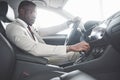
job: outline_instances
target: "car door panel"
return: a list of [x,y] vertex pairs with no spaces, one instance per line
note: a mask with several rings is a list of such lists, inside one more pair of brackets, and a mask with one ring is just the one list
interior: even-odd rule
[[55,34],[57,35],[52,35],[47,37],[43,37],[44,41],[48,44],[57,45],[64,45],[65,39],[66,39],[66,35],[65,35]]

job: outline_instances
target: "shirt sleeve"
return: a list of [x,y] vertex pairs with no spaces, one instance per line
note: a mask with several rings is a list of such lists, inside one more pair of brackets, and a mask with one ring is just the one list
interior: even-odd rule
[[66,46],[61,46],[63,45],[59,46],[49,45],[37,42],[32,39],[27,33],[24,29],[20,28],[17,28],[20,26],[14,25],[10,26],[8,26],[6,30],[7,35],[10,40],[17,46],[22,49],[29,52],[29,53],[34,55],[37,56],[49,57],[52,56],[65,56],[66,54]]
[[58,32],[59,32],[68,28],[68,26],[66,22],[65,23],[58,25],[47,28],[42,28],[38,29],[38,34],[42,36],[46,36],[50,35],[55,34]]

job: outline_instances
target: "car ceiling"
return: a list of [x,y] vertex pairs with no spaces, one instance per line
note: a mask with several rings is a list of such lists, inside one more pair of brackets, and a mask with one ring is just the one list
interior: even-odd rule
[[[37,4],[38,7],[43,6],[45,6],[55,8],[63,8],[63,7],[66,3],[68,0],[45,0],[43,1],[47,4],[43,4],[42,0],[30,0],[28,1],[32,1]],[[17,14],[17,9],[20,2],[24,0],[3,0],[1,1],[6,1],[11,5],[15,12],[16,17],[18,13]]]
[[68,0],[45,0],[48,5],[49,6],[57,8],[62,8]]
[[[44,0],[47,4],[47,6],[50,6],[56,8],[62,8],[68,0]],[[16,2],[20,2],[24,0],[3,0],[9,2],[9,3],[14,2],[15,3]],[[28,0],[31,1],[40,3],[42,0]]]

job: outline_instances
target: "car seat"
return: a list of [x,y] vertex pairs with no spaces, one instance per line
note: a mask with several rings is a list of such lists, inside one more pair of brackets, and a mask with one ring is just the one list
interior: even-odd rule
[[[15,62],[16,60],[14,59],[16,59],[14,51],[11,45],[10,44],[2,34],[0,32],[0,60],[1,58],[0,63],[0,80],[12,80],[13,74],[14,74],[15,66],[16,63]],[[88,75],[78,70],[73,71],[68,73],[59,71],[47,71],[37,74],[27,77],[23,77],[18,80],[95,80],[95,79]]]
[[4,37],[1,33],[0,36],[0,80],[11,80],[13,72],[13,70],[15,66],[15,55],[12,47],[9,43]]
[[0,32],[5,36],[6,36],[5,31],[7,24],[15,19],[14,11],[13,10],[10,6],[9,4],[8,6],[8,3],[4,1],[1,1],[0,4],[0,24],[1,28],[0,26]]
[[[12,80],[13,77],[14,77],[14,72],[16,72],[16,58],[13,47],[11,45],[4,36],[0,33],[0,80]],[[24,73],[22,77],[22,75],[18,75],[20,76],[19,80],[41,80],[39,79],[45,80],[49,80],[49,79],[54,77],[59,76],[64,73],[60,73],[52,71],[47,71],[46,69],[46,73],[44,70],[41,74],[41,72],[37,74],[32,75],[27,77],[25,77],[26,73],[24,76]],[[13,80],[17,80],[15,79],[13,79]]]

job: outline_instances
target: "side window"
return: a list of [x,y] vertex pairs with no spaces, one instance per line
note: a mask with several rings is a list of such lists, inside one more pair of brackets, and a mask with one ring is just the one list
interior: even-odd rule
[[[37,11],[37,15],[36,20],[34,24],[35,27],[38,28],[45,28],[57,25],[64,23],[67,19],[55,12],[49,10],[38,8]],[[61,32],[61,34],[62,34],[62,33]],[[64,34],[64,33],[63,32],[63,34]]]

